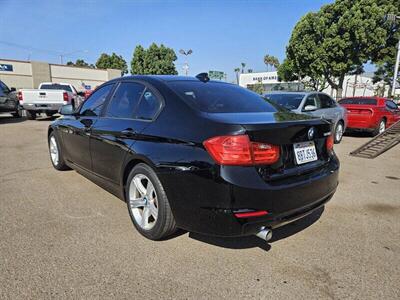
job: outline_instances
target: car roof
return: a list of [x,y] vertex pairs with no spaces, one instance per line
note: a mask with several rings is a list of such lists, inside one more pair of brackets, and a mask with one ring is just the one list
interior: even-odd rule
[[273,91],[265,93],[266,95],[279,94],[285,94],[302,95],[307,95],[312,93],[316,93],[318,92],[314,92],[298,91]]
[[[113,82],[123,80],[136,80],[149,81],[153,80],[161,82],[185,81],[199,82],[200,81],[198,78],[189,76],[169,75],[129,75],[131,76],[126,76],[115,78],[109,81],[109,82]],[[224,84],[231,84],[226,82],[217,80],[210,80],[207,82],[212,82]]]

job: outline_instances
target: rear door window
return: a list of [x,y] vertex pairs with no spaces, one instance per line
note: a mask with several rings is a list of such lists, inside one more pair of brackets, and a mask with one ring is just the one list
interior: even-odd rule
[[140,100],[136,114],[136,119],[150,120],[154,119],[159,110],[160,110],[162,103],[158,97],[150,90],[147,87]]
[[108,105],[107,110],[105,114],[106,117],[115,118],[134,118],[134,113],[145,88],[146,87],[142,84],[134,82],[122,82],[118,87]]
[[331,108],[336,106],[336,104],[334,100],[330,97],[327,95],[323,94],[319,94],[318,96],[320,101],[321,108]]
[[176,81],[168,82],[168,86],[174,91],[187,103],[191,106],[201,111],[211,113],[225,113],[248,112],[276,112],[277,110],[268,100],[253,92],[236,85],[220,82],[205,82],[184,80],[186,81]]

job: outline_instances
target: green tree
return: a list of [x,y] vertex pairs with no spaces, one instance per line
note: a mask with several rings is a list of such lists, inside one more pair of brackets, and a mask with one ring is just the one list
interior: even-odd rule
[[105,54],[107,53],[102,53],[96,62],[96,67],[102,69],[116,69],[121,70],[121,75],[129,73],[128,72],[127,64],[126,62],[121,55],[117,55],[114,51],[111,55]]
[[85,67],[94,68],[96,67],[92,64],[89,64],[82,59],[77,59],[75,62],[75,63],[71,61],[68,61],[66,65],[70,66]]
[[[383,25],[384,17],[387,8],[384,4],[389,2],[382,0],[337,0],[336,2],[322,7],[319,12],[306,14],[296,25],[292,33],[286,52],[289,65],[299,78],[308,78],[315,83],[328,82],[331,87],[337,90],[337,97],[341,97],[345,75],[354,72],[376,56],[384,44],[388,34]],[[285,74],[282,70],[279,74]]]
[[177,59],[177,57],[174,50],[170,48],[166,47],[162,44],[159,46],[153,42],[148,49],[145,49],[140,45],[135,48],[131,62],[131,74],[142,74],[146,75],[150,74],[167,75],[177,75],[178,73],[174,63]]
[[257,82],[256,84],[249,85],[248,88],[249,89],[256,93],[261,95],[264,94],[265,90],[264,91],[264,86],[261,82]]

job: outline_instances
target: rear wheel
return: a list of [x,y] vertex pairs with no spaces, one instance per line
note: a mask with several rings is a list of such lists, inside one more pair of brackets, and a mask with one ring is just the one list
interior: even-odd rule
[[154,171],[146,164],[140,163],[133,168],[127,180],[126,189],[126,197],[129,214],[137,230],[144,236],[153,240],[158,240],[167,237],[176,231],[176,224],[165,192],[162,185]]
[[65,163],[62,153],[62,150],[60,146],[56,136],[54,132],[53,132],[49,135],[48,142],[50,157],[53,167],[58,170],[66,170],[70,169]]
[[373,132],[373,136],[375,136],[382,133],[386,130],[386,123],[385,119],[382,119],[379,123],[377,127]]
[[26,113],[28,119],[31,120],[35,120],[36,118],[36,113],[35,111],[27,110]]
[[47,117],[51,117],[58,112],[54,111],[48,111],[45,113]]
[[18,107],[17,111],[12,113],[12,116],[15,118],[21,118],[22,116],[22,109],[21,109]]
[[340,143],[344,133],[344,125],[342,121],[339,121],[336,126],[334,136],[334,140],[335,144],[336,144]]

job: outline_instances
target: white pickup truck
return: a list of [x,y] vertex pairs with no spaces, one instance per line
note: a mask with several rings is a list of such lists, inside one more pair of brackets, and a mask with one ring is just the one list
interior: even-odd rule
[[28,119],[35,119],[38,113],[46,113],[47,116],[51,116],[58,112],[60,107],[66,104],[72,104],[75,108],[84,100],[71,84],[63,83],[44,82],[40,84],[38,89],[23,89],[18,91],[18,97],[21,105],[26,111]]

